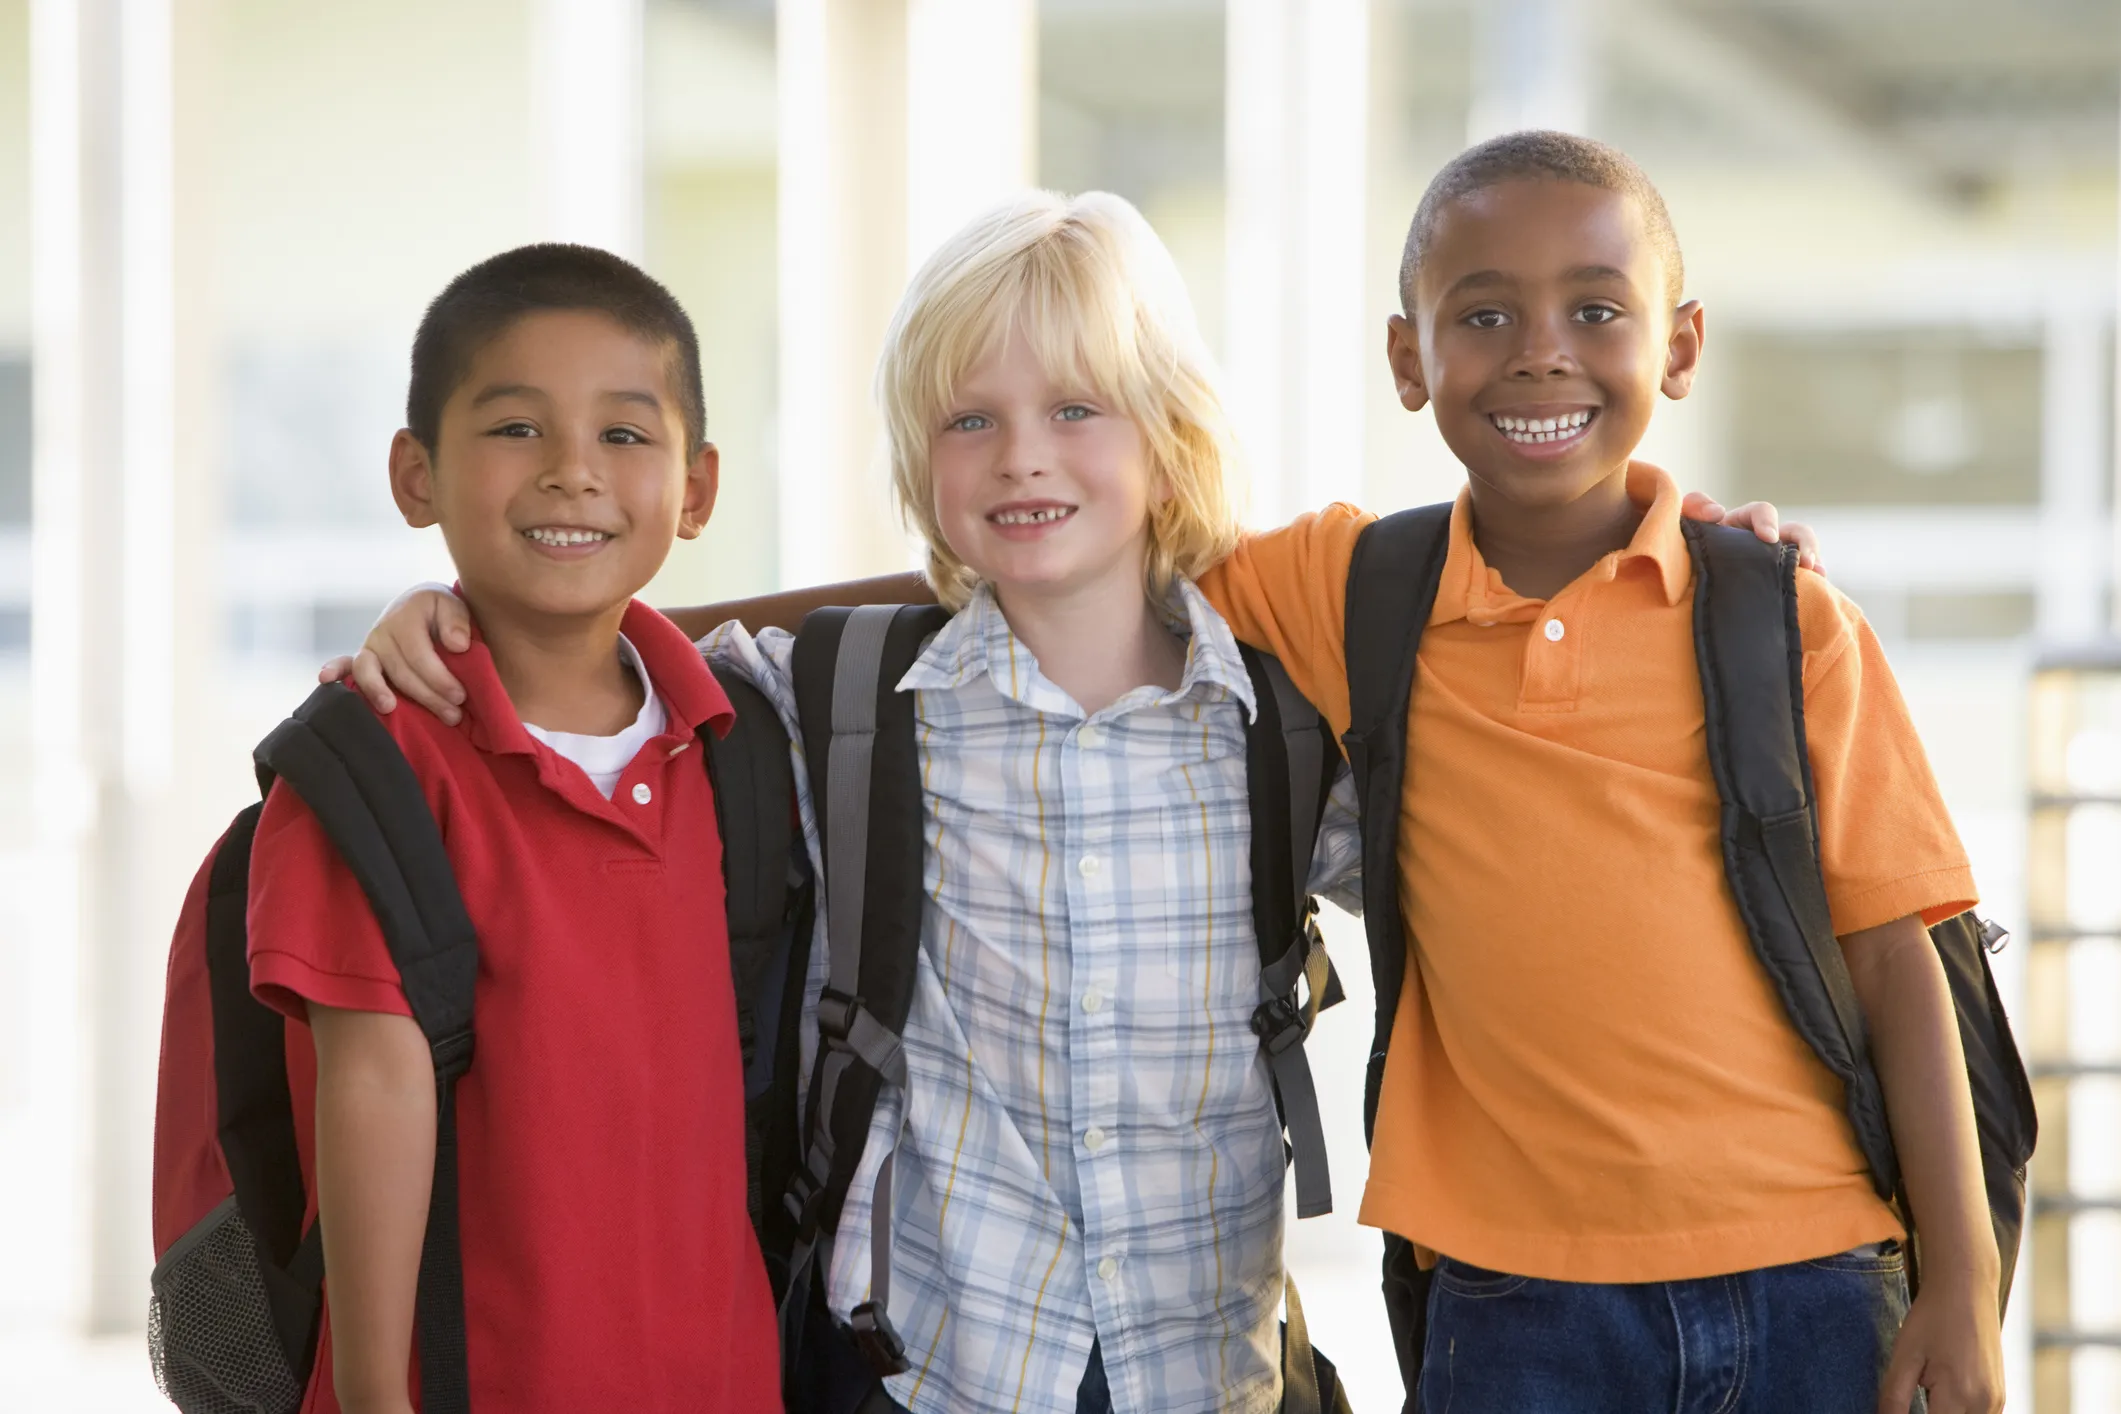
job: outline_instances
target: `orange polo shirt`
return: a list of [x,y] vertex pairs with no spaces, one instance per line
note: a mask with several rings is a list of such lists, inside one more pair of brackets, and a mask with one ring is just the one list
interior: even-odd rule
[[[1901,1234],[1894,1212],[1876,1197],[1842,1109],[1841,1086],[1795,1032],[1751,947],[1725,881],[1692,634],[1690,559],[1679,529],[1679,491],[1660,470],[1637,463],[1627,489],[1647,510],[1636,536],[1545,603],[1513,595],[1473,545],[1469,497],[1458,499],[1441,587],[1419,651],[1398,854],[1410,960],[1385,1071],[1361,1220],[1472,1264],[1540,1278],[1603,1282],[1689,1279],[1812,1258]],[[1976,896],[1966,859],[1881,649],[1857,608],[1820,576],[1799,574],[1807,737],[1819,801],[1822,863],[1836,932],[1846,934],[1919,912],[1932,923],[1970,907]],[[1368,514],[1338,504],[1244,543],[1200,584],[1241,638],[1275,652],[1340,733],[1350,725],[1342,632],[1347,567]]]

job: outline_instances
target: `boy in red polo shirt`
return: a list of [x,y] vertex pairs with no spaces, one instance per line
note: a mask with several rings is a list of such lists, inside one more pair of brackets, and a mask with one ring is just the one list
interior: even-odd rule
[[[407,420],[389,454],[392,492],[409,525],[440,525],[478,631],[456,666],[467,696],[455,726],[416,708],[383,719],[422,782],[479,942],[477,1059],[457,1090],[463,1283],[471,1405],[488,1410],[778,1410],[774,1310],[746,1209],[741,1080],[713,799],[693,733],[727,727],[732,709],[686,636],[631,597],[661,567],[675,536],[696,536],[715,500],[717,453],[705,440],[697,345],[690,321],[663,287],[616,256],[548,244],[500,254],[457,277],[429,308],[414,342]],[[253,990],[306,1026],[315,1050],[294,1042],[291,1075],[329,1271],[320,1353],[303,1411],[410,1412],[415,1296],[434,1160],[437,1093],[430,1059],[372,912],[313,816],[289,790],[273,791],[256,834],[249,919]]]

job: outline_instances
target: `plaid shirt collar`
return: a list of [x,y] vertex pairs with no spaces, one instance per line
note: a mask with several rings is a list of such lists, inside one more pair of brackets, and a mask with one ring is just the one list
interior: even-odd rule
[[897,686],[898,691],[958,689],[979,676],[987,676],[1001,695],[1036,711],[1063,717],[1109,716],[1140,707],[1188,701],[1236,699],[1251,720],[1258,715],[1251,680],[1230,627],[1190,580],[1180,575],[1158,608],[1174,633],[1187,641],[1187,655],[1180,685],[1169,692],[1146,686],[1132,690],[1098,714],[1088,714],[1062,689],[1045,677],[1028,648],[1015,636],[989,585],[981,584],[970,602],[937,633]]

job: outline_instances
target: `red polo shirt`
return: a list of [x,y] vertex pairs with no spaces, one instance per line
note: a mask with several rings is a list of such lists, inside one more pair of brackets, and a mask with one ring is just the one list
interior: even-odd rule
[[[481,642],[452,662],[467,694],[463,723],[451,728],[411,703],[383,719],[424,785],[479,942],[475,1063],[458,1088],[462,1249],[473,1405],[488,1410],[778,1411],[776,1327],[769,1289],[747,1213],[742,1086],[714,800],[694,732],[702,723],[726,732],[732,709],[692,644],[662,616],[635,603],[622,622],[669,713],[669,732],[645,744],[606,801],[579,768],[526,733]],[[249,924],[253,990],[298,1021],[308,1004],[410,1014],[374,915],[312,815],[291,791],[274,789],[259,824],[252,860]],[[315,1064],[306,1028],[290,1028],[290,1071],[306,1178],[310,1170]],[[336,1413],[327,1317],[304,1414]]]

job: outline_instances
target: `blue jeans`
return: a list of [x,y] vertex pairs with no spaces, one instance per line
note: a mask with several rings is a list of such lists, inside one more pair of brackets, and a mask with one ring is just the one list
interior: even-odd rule
[[1875,1414],[1879,1385],[1909,1300],[1902,1254],[1897,1243],[1882,1243],[1826,1258],[1705,1279],[1634,1284],[1585,1284],[1513,1276],[1442,1258],[1432,1284],[1418,1407],[1425,1414],[1773,1414]]

